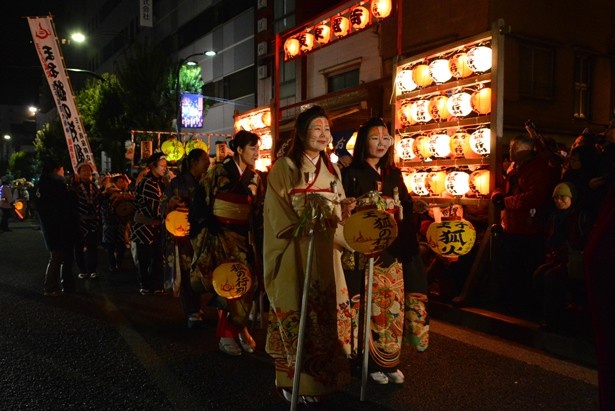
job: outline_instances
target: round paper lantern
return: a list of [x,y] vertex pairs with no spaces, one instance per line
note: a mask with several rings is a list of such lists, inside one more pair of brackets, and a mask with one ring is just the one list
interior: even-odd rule
[[492,51],[490,47],[483,46],[479,46],[471,49],[467,52],[467,65],[472,71],[476,73],[480,73],[488,71],[492,66]]
[[261,145],[260,148],[264,150],[271,150],[273,141],[272,136],[269,132],[264,134],[260,136],[261,141]]
[[175,143],[169,153],[167,153],[166,157],[167,161],[172,162],[176,162],[182,159],[185,154],[185,150],[183,144],[180,142],[178,140],[176,145]]
[[446,120],[450,115],[447,107],[448,97],[443,95],[439,95],[441,96],[436,96],[430,99],[429,102],[428,110],[433,120],[438,121]]
[[430,195],[438,195],[442,194],[445,190],[445,183],[446,173],[443,171],[436,171],[432,172],[429,172],[425,180],[425,187],[428,191]]
[[194,138],[192,139],[186,143],[185,152],[187,154],[189,154],[192,150],[197,148],[200,149],[205,150],[203,151],[208,152],[208,147],[206,143],[202,140],[198,138]]
[[411,184],[413,177],[415,173],[417,172],[412,169],[412,171],[404,171],[403,170],[402,175],[404,182],[404,183],[410,195],[411,194],[413,193],[412,185]]
[[265,110],[267,111],[263,111],[261,115],[261,120],[266,127],[270,127],[271,125],[271,111],[269,110]]
[[457,258],[468,253],[472,248],[475,242],[476,232],[472,224],[468,221],[463,219],[457,220],[444,220],[438,223],[433,222],[427,230],[426,237],[428,245],[433,251],[442,256],[448,258]]
[[165,219],[165,227],[169,233],[176,237],[184,237],[189,235],[189,231],[190,225],[188,221],[188,209],[179,208],[168,213]]
[[167,155],[173,150],[174,150],[175,145],[179,143],[177,139],[175,138],[171,138],[162,143],[161,148],[162,153],[166,155]]
[[447,108],[450,114],[457,117],[462,117],[466,116],[472,112],[471,99],[470,94],[464,92],[460,92],[452,95],[447,102]]
[[489,128],[480,128],[472,133],[469,140],[469,144],[472,151],[476,154],[480,156],[490,154],[491,133]]
[[25,208],[25,204],[24,201],[20,200],[16,200],[13,205],[16,211],[21,211]]
[[432,120],[429,110],[429,100],[417,100],[411,104],[410,111],[411,118],[416,122],[423,123],[428,122]]
[[472,70],[468,67],[467,62],[467,54],[462,52],[463,53],[458,53],[453,56],[449,61],[449,68],[453,77],[458,78],[466,78],[472,74]]
[[248,116],[239,119],[235,122],[236,126],[235,126],[237,131],[242,130],[251,131],[251,124],[250,120]]
[[324,24],[319,24],[321,25],[317,25],[314,29],[314,32],[315,38],[318,44],[323,45],[327,44],[330,42],[331,38],[331,29],[328,25]]
[[485,196],[489,194],[490,190],[490,171],[485,169],[475,171],[470,175],[469,184],[470,189],[473,194],[481,195]]
[[410,182],[411,191],[417,195],[421,196],[425,196],[430,194],[429,190],[427,189],[425,184],[428,173],[426,172],[416,172],[410,176]]
[[429,66],[425,64],[420,64],[412,68],[412,76],[414,83],[421,87],[425,87],[430,85],[433,83],[433,79],[431,76]]
[[311,33],[306,33],[308,32],[301,34],[299,39],[300,45],[300,50],[305,53],[310,51],[314,48],[315,39],[314,35]]
[[445,190],[450,194],[454,196],[462,196],[466,194],[470,189],[469,181],[471,176],[467,173],[462,171],[452,171],[446,175],[445,182]]
[[298,39],[294,38],[290,38],[285,41],[284,45],[284,49],[286,56],[287,59],[293,58],[293,57],[297,56],[300,50],[300,43]]
[[410,114],[411,103],[403,103],[399,109],[397,111],[396,115],[401,127],[407,127],[415,123]]
[[416,156],[413,151],[412,147],[414,142],[414,138],[404,138],[399,140],[399,141],[396,145],[396,151],[399,157],[403,160],[413,160]]
[[398,229],[393,214],[373,208],[368,209],[364,209],[355,213],[349,218],[344,226],[344,237],[349,245],[355,250],[368,256],[373,256],[383,251],[390,246],[397,237],[398,233]]
[[471,96],[471,106],[473,110],[480,114],[487,114],[491,112],[491,88],[486,87],[474,92]]
[[415,138],[412,146],[413,153],[414,151],[415,156],[422,160],[430,157],[431,153],[429,149],[429,137],[425,135],[421,135]]
[[459,132],[452,135],[450,140],[451,158],[464,158],[471,154],[472,152],[469,144],[470,134],[463,132]]
[[252,285],[252,276],[248,266],[239,262],[228,262],[219,265],[213,272],[212,277],[212,282],[214,289],[219,296],[229,299],[233,299],[241,297],[251,289]]
[[352,23],[352,27],[356,30],[360,30],[364,28],[369,24],[370,14],[367,8],[361,6],[357,6],[351,10],[350,15],[350,22]]
[[374,17],[378,19],[383,19],[389,16],[392,10],[392,0],[372,0],[371,7],[371,11]]
[[451,71],[449,67],[449,62],[445,59],[437,59],[432,61],[429,65],[430,73],[431,77],[438,83],[444,83],[451,79],[452,75]]
[[449,157],[451,153],[450,146],[450,136],[443,134],[433,134],[429,139],[428,148],[430,152],[431,156],[436,157],[442,158]]
[[350,30],[350,24],[349,19],[343,16],[335,16],[332,20],[333,33],[339,38],[346,36]]
[[412,78],[412,69],[402,69],[397,73],[395,81],[398,93],[399,94],[406,92],[409,92],[414,90],[419,86],[415,83]]

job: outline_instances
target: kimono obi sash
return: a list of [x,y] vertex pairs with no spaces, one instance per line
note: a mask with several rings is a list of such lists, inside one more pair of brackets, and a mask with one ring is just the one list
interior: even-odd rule
[[327,205],[324,211],[326,212],[325,218],[332,218],[336,213],[336,202],[339,201],[339,197],[337,193],[333,193],[331,190],[325,189],[321,190],[313,189],[294,189],[290,191],[291,202],[293,210],[300,216],[301,216],[305,207],[307,200],[309,194],[316,194],[332,201],[324,201]]
[[250,195],[230,193],[228,192],[218,192],[215,196],[213,207],[213,214],[217,221],[224,224],[247,225],[249,222],[250,215],[252,208],[252,198]]

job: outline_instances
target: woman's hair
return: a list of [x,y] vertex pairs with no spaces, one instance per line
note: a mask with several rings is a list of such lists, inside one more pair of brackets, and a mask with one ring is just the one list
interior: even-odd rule
[[233,152],[234,154],[238,154],[237,153],[238,148],[243,148],[248,145],[255,145],[259,143],[260,139],[258,135],[254,133],[244,130],[239,130],[234,136],[229,143],[228,146]]
[[183,159],[180,166],[180,171],[183,173],[188,172],[194,163],[198,162],[202,155],[206,153],[203,149],[195,148],[190,151]]
[[[354,147],[352,164],[358,165],[362,165],[365,161],[368,155],[368,142],[369,132],[371,128],[381,126],[389,129],[383,119],[378,117],[372,117],[365,124],[361,125],[357,133],[356,141]],[[391,167],[394,163],[394,146],[391,145],[384,156],[379,161],[377,165],[382,168]]]
[[40,179],[45,179],[49,177],[51,173],[60,168],[64,166],[63,165],[61,161],[54,159],[50,159],[45,162],[42,168]]
[[[313,106],[298,115],[295,121],[294,134],[287,156],[295,165],[297,169],[297,174],[295,177],[294,183],[301,181],[301,165],[304,158],[305,144],[308,134],[308,129],[311,122],[315,119],[321,117],[325,117],[329,122],[329,117],[323,108],[319,106]],[[319,156],[324,160],[327,167],[330,167],[330,160],[325,152],[321,152]]]

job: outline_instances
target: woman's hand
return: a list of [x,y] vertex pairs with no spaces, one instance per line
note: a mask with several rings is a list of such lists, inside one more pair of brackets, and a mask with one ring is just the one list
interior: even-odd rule
[[341,219],[342,225],[346,220],[352,213],[352,212],[355,208],[357,203],[356,198],[352,197],[348,197],[340,201],[341,209]]

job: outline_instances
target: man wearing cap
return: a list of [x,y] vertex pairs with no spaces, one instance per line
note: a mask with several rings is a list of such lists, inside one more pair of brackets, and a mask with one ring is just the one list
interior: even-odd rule
[[161,227],[163,219],[161,211],[161,202],[164,190],[163,178],[167,170],[167,161],[162,152],[155,153],[146,160],[146,165],[149,171],[144,176],[136,188],[135,203],[136,210],[131,235],[131,241],[136,244],[136,252],[138,264],[140,287],[140,294],[145,295],[155,294],[160,295],[166,294],[163,287],[163,273],[162,269],[163,261],[162,234]]

